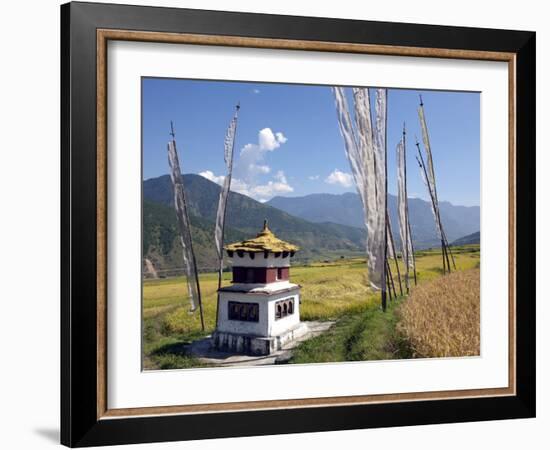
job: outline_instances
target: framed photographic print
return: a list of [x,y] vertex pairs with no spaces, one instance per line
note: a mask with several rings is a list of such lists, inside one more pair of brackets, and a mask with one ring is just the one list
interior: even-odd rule
[[62,194],[61,441],[70,447],[531,417],[535,415],[535,177],[535,33],[528,32],[84,3],[62,5]]

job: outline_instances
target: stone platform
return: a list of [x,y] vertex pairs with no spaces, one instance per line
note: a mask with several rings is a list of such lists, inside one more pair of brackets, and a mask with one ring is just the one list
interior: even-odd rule
[[[250,336],[234,335],[227,333],[219,333],[194,342],[187,346],[186,350],[202,362],[218,366],[247,366],[281,364],[287,362],[292,354],[292,350],[297,344],[327,331],[334,324],[333,320],[329,322],[309,321],[311,322],[301,322],[298,326],[280,336],[269,338],[263,338]],[[243,350],[242,345],[248,350],[247,354],[238,353],[230,348]],[[257,350],[265,351],[269,349],[268,354],[253,353]],[[218,349],[212,342],[213,338],[218,340]]]

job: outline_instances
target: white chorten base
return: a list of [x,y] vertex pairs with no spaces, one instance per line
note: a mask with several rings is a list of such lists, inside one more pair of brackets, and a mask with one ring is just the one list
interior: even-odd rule
[[308,333],[308,328],[306,324],[300,322],[293,327],[276,336],[265,337],[221,331],[215,331],[212,336],[211,341],[212,347],[220,351],[253,355],[269,355],[280,350],[291,341],[299,338]]
[[211,343],[212,347],[220,351],[256,355],[268,355],[273,352],[281,349],[283,345],[307,332],[307,327],[303,327],[300,322],[300,286],[286,281],[265,284],[234,284],[219,290],[219,307],[217,327],[212,336]]

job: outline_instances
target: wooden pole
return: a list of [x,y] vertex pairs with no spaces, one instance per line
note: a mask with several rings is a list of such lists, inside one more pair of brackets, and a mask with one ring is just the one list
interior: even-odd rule
[[[384,271],[382,278],[384,281],[383,285],[381,287],[381,301],[382,309],[385,313],[386,310],[387,304],[387,298],[386,300],[387,292],[387,288],[386,288],[388,284],[387,275],[387,268],[386,270],[387,262],[387,246],[385,246],[384,253],[384,258],[383,273]],[[391,297],[391,292],[390,295]]]
[[[414,280],[415,286],[417,285],[417,281],[416,266],[414,251],[414,245],[411,237],[411,255],[413,264],[413,268]],[[408,225],[409,236],[411,232],[410,222],[406,225]]]
[[[386,279],[389,296],[391,302],[396,295],[395,290],[395,288],[393,284],[393,278],[391,273],[391,269],[388,261],[386,261]],[[392,289],[393,291],[393,297],[392,294]]]
[[446,240],[445,237],[443,229],[441,228],[442,239],[442,243],[444,250],[445,258],[447,266],[448,273],[451,273],[451,269],[449,259],[449,257],[447,245],[448,245]]
[[[384,134],[385,132],[384,147],[384,182],[385,186],[384,191],[384,211],[387,212],[387,184],[388,186],[387,177],[387,103],[388,99],[387,90],[385,90],[385,112],[384,110],[385,120],[384,118],[385,127]],[[385,244],[384,249],[384,270],[386,277],[387,275],[387,235],[387,224],[384,228],[384,240]],[[386,289],[384,288],[382,292],[382,308],[385,313],[386,310]],[[385,216],[385,222],[387,222],[387,216]]]
[[[191,238],[189,243],[192,257],[193,261],[194,271],[194,275],[196,279],[199,306],[201,325],[202,331],[205,331],[205,326],[203,308],[202,299],[199,280],[197,265],[196,259],[192,244]],[[185,214],[188,215],[186,207],[185,209]],[[190,224],[189,218],[187,218],[188,223]]]
[[[205,326],[203,308],[202,300],[199,283],[197,283],[197,288],[199,301],[200,315],[201,325],[202,331],[205,331]],[[193,258],[195,261],[195,266],[196,264],[196,260],[194,255]],[[196,265],[195,267],[195,272],[197,272]],[[198,278],[198,273],[196,274],[197,278]]]
[[450,274],[451,272],[451,268],[449,259],[449,255],[448,244],[444,236],[444,232],[442,230],[443,237],[443,241],[445,244],[445,254],[448,271]]
[[450,274],[450,266],[446,249],[445,241],[443,237],[444,233],[437,205],[436,200],[432,191],[431,185],[425,166],[423,157],[420,148],[418,140],[416,143],[418,154],[420,159],[417,158],[417,162],[422,169],[427,183],[430,196],[432,204],[435,214],[438,225],[441,232],[440,238],[441,244],[442,255],[443,265],[443,272],[445,275],[446,267],[446,262]]
[[393,274],[391,268],[391,266],[388,258],[387,265],[387,269],[393,293],[393,297],[397,299],[397,295],[394,280]]
[[386,210],[386,219],[388,226],[389,244],[391,245],[393,256],[394,254],[394,260],[397,274],[399,283],[400,293],[401,297],[403,294],[402,284],[401,280],[400,271],[397,259],[397,255],[395,246],[394,241],[393,234],[390,221],[388,212]]
[[451,248],[449,244],[447,239],[446,234],[442,228],[442,231],[443,235],[449,254],[450,254],[453,265],[453,267],[456,271],[456,266],[453,253],[452,254]]
[[[195,279],[196,277],[197,290],[199,305],[201,325],[202,331],[205,331],[205,326],[203,308],[202,299],[199,280],[196,258],[193,248],[192,243],[192,238],[189,243],[192,257],[193,261],[194,273]],[[187,208],[185,208],[185,214],[188,216]],[[190,224],[189,218],[187,218],[187,222]]]
[[[387,270],[385,270],[385,281],[384,279],[385,284],[385,288],[388,290],[389,294],[389,299],[391,302],[391,289],[389,289],[389,280]],[[383,308],[384,312],[386,310],[383,304]]]
[[[409,294],[410,288],[409,260],[410,257],[409,252],[409,238],[412,246],[412,237],[410,233],[410,228],[408,210],[408,201],[407,180],[406,145],[406,126],[404,121],[403,126],[402,137],[403,143],[402,147],[403,149],[403,158],[404,180],[405,221],[406,222],[405,231],[405,243],[401,247],[406,249],[406,255],[407,255],[405,263],[405,280],[407,295]],[[416,273],[415,275],[415,281],[416,279]]]

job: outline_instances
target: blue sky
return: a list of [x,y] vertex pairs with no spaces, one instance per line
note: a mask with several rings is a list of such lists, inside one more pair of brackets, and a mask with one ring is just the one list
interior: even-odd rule
[[[226,130],[237,102],[241,104],[235,148],[234,172],[232,188],[263,202],[276,195],[299,196],[315,193],[334,193],[355,192],[342,138],[339,132],[332,92],[329,86],[289,85],[283,84],[144,78],[142,82],[143,152],[143,177],[147,179],[168,173],[166,146],[169,139],[170,119],[174,122],[181,167],[184,173],[198,173],[220,183],[224,174],[223,143]],[[480,93],[473,93],[388,89],[388,191],[396,193],[396,146],[400,138],[403,122],[407,125],[407,167],[409,196],[429,199],[415,159],[415,134],[421,141],[421,133],[417,115],[418,95],[422,93],[432,146],[439,199],[458,205],[480,205]]]

